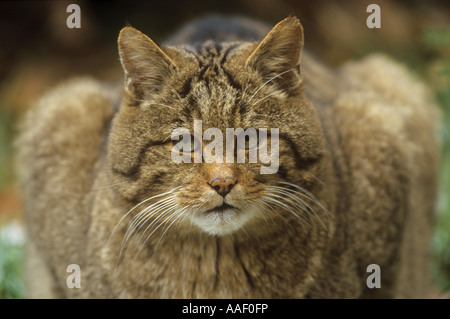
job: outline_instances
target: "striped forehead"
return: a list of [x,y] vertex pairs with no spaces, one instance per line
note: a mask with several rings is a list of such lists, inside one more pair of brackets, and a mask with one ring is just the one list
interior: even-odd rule
[[231,52],[237,48],[240,44],[232,43],[220,43],[209,41],[200,45],[184,48],[198,63],[197,71],[186,82],[182,93],[186,97],[188,102],[185,107],[189,109],[184,111],[190,111],[203,118],[208,118],[214,116],[219,116],[225,119],[227,115],[235,114],[242,90],[242,86],[229,71],[225,67]]
[[190,48],[190,52],[194,54],[196,58],[199,63],[199,68],[207,67],[209,65],[215,65],[222,66],[226,62],[228,57],[230,53],[240,45],[239,43],[225,43],[215,42],[210,40],[205,42],[201,44],[196,44]]

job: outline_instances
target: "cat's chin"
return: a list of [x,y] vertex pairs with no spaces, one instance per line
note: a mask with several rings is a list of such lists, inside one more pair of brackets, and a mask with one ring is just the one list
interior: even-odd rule
[[201,229],[211,235],[218,236],[222,236],[230,234],[237,231],[243,227],[254,214],[253,211],[239,209],[230,207],[231,208],[226,207],[225,209],[223,208],[209,210],[204,212],[195,214],[192,218],[192,222],[196,225]]

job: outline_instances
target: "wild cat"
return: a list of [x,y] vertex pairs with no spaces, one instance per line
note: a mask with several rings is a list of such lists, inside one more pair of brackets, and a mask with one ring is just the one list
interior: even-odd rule
[[[403,67],[382,55],[374,55],[332,70],[303,50],[303,29],[297,17],[288,17],[270,30],[263,25],[246,19],[213,17],[199,20],[187,25],[161,47],[132,26],[123,28],[118,38],[119,53],[125,76],[123,90],[115,90],[90,78],[79,78],[63,83],[43,97],[25,118],[18,143],[19,161],[29,238],[29,293],[31,297],[147,298],[311,298],[424,297],[427,290],[430,228],[436,193],[436,178],[439,160],[438,111],[427,88]],[[212,127],[224,132],[229,128],[278,129],[279,135],[252,142],[248,140],[233,152],[247,158],[251,149],[267,146],[277,137],[279,162],[276,173],[261,174],[262,163],[215,161],[174,162],[171,157],[174,147],[173,132],[180,128],[194,136],[194,121],[202,121],[202,133]],[[176,151],[193,160],[208,143],[192,138]],[[367,266],[377,263],[381,270],[381,288],[370,289],[367,285]],[[81,288],[71,290],[67,285],[69,264],[80,266]]]

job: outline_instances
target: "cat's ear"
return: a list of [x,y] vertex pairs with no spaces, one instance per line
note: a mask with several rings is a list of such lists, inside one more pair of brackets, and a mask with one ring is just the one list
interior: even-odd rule
[[133,27],[125,27],[120,32],[118,40],[119,53],[121,62],[125,73],[126,81],[126,89],[138,99],[143,97],[148,93],[158,92],[165,79],[173,72],[177,69],[176,65],[167,54],[148,37]]
[[265,80],[277,85],[281,88],[288,90],[298,86],[301,82],[300,69],[300,64],[303,45],[303,29],[297,17],[291,16],[278,23],[257,46],[246,61],[246,66],[257,70],[262,75]]

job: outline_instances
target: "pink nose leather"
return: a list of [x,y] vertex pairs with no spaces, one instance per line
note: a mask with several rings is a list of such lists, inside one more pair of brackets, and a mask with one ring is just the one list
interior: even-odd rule
[[220,195],[225,196],[229,193],[235,184],[236,183],[234,179],[232,178],[213,178],[209,184],[209,185],[217,191]]

